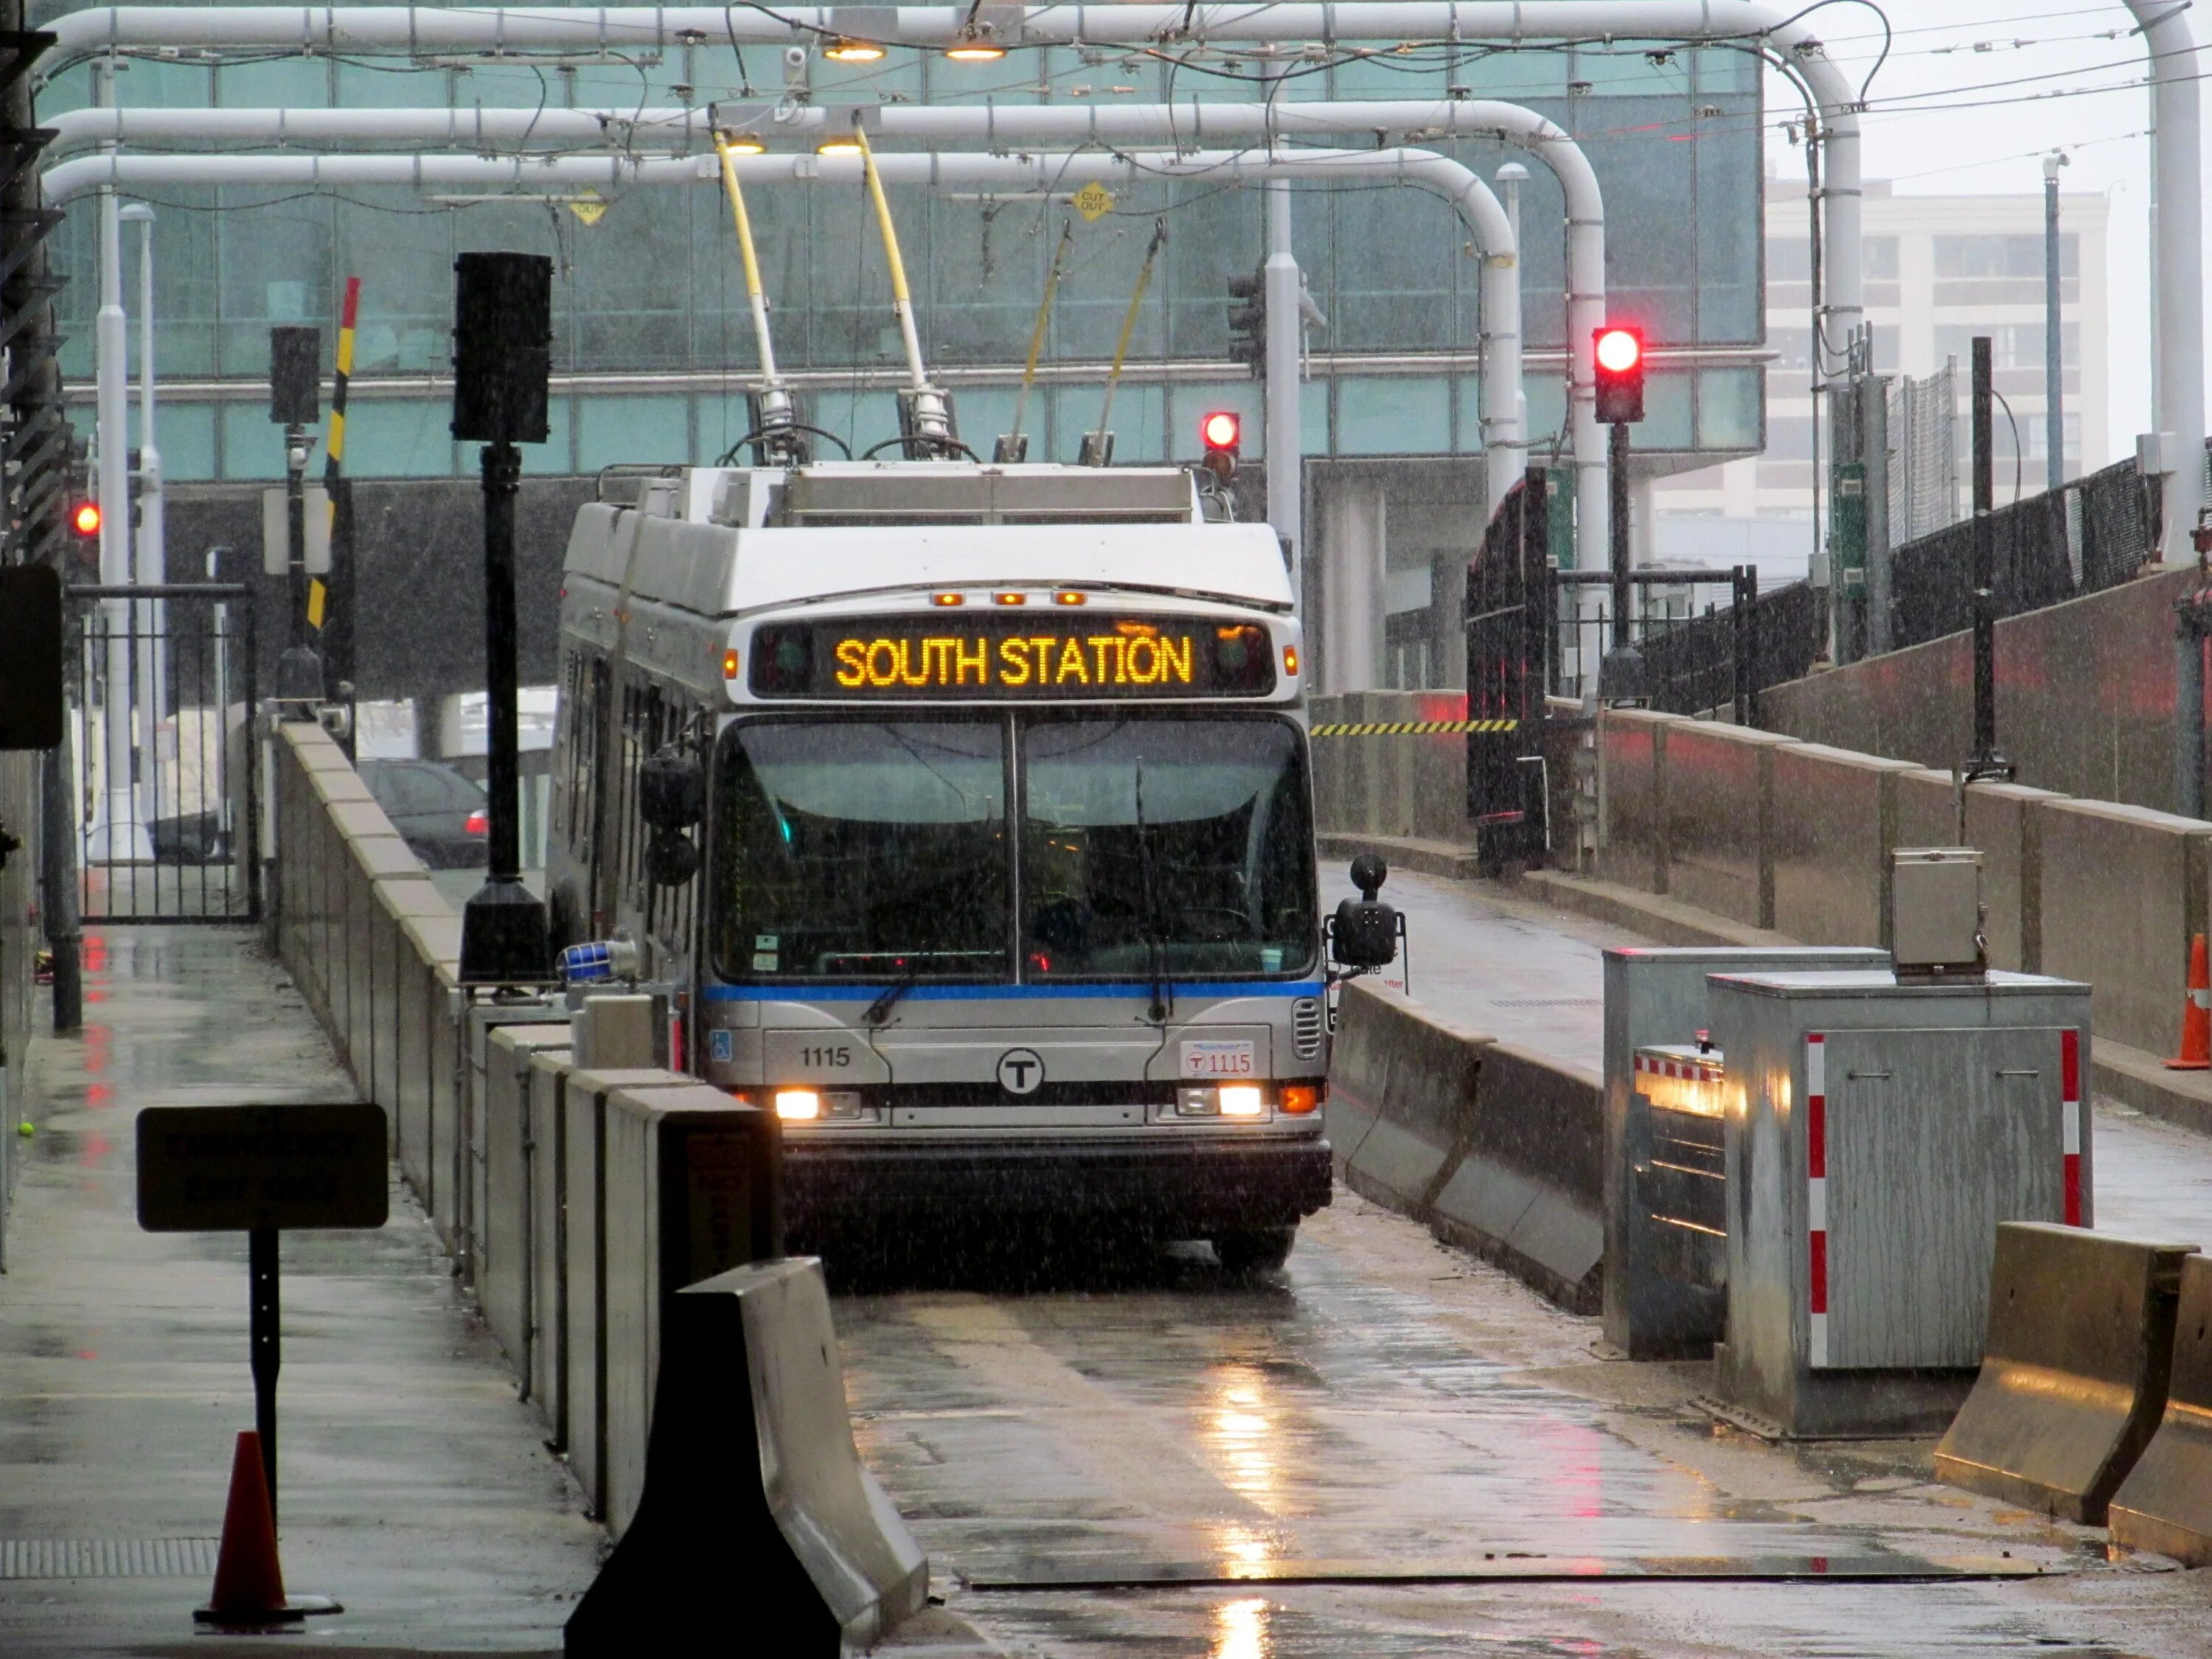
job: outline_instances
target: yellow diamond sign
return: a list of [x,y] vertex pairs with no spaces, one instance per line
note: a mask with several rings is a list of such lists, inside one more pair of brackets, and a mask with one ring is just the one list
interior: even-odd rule
[[594,188],[587,185],[567,204],[571,213],[587,227],[596,225],[607,210],[607,205]]
[[1072,198],[1073,204],[1087,221],[1095,222],[1111,210],[1115,204],[1115,198],[1099,183],[1093,181],[1082,187]]

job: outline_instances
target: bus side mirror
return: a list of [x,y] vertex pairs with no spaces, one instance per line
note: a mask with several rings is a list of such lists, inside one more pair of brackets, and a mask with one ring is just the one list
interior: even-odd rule
[[646,824],[659,832],[680,831],[698,823],[704,814],[705,793],[703,770],[696,757],[669,748],[648,757],[641,764],[639,776],[639,811]]
[[678,888],[690,881],[700,867],[701,857],[698,848],[686,836],[677,830],[662,830],[655,833],[647,847],[645,863],[647,878],[656,885]]
[[1399,919],[1394,908],[1376,897],[1388,875],[1387,865],[1381,857],[1369,853],[1353,860],[1349,874],[1362,896],[1341,900],[1334,914],[1331,932],[1334,955],[1339,962],[1353,969],[1374,969],[1388,965],[1395,959]]

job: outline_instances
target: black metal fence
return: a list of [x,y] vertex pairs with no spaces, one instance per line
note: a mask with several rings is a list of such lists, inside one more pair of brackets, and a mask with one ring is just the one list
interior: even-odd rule
[[[1755,568],[1739,565],[1727,571],[1637,569],[1630,579],[1642,598],[1629,617],[1628,635],[1643,661],[1638,702],[1663,712],[1692,714],[1728,708],[1738,723],[1756,724],[1756,696],[1765,688],[1804,675],[1826,648],[1827,620],[1824,597],[1802,581],[1760,594]],[[1561,647],[1553,685],[1560,696],[1578,696],[1589,688],[1612,638],[1610,577],[1606,572],[1559,572]]]
[[[1996,615],[2002,618],[2124,583],[2155,555],[2154,485],[2130,459],[2057,489],[2026,498],[1989,515],[1994,552]],[[1899,649],[1972,627],[1977,523],[1969,518],[1893,550],[1891,641]]]
[[252,717],[257,694],[252,590],[241,584],[70,587],[78,775],[82,784],[79,854],[81,916],[87,921],[251,922],[261,909],[257,862],[250,854],[258,808]]

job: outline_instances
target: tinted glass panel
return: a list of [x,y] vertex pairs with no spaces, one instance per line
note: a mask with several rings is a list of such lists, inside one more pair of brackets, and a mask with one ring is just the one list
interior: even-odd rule
[[1087,719],[1026,723],[1024,732],[1023,906],[1024,975],[1030,979],[1291,973],[1309,969],[1316,939],[1311,837],[1299,751],[1292,728],[1275,720]]
[[715,958],[725,977],[741,980],[1006,977],[1009,966],[1004,740],[1000,721],[982,720],[762,723],[733,728],[724,738],[719,765]]

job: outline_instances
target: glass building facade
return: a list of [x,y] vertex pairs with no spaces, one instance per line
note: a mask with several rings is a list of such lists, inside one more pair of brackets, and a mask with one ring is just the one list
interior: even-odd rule
[[[174,480],[277,477],[283,458],[263,393],[272,325],[319,323],[330,351],[343,279],[362,279],[345,461],[356,476],[436,476],[473,471],[474,453],[447,435],[453,255],[479,247],[545,252],[556,262],[552,437],[526,453],[532,471],[574,473],[622,461],[713,460],[744,433],[753,346],[726,204],[712,180],[611,192],[603,204],[531,197],[434,200],[404,190],[176,189],[155,193],[158,339],[164,470]],[[1383,41],[1365,57],[1291,67],[1281,98],[1505,98],[1550,115],[1583,144],[1606,194],[1613,313],[1642,319],[1656,345],[1698,349],[1704,360],[1654,370],[1638,449],[1677,456],[1672,469],[1759,447],[1763,401],[1759,63],[1734,49],[1399,47]],[[1094,222],[1054,198],[892,192],[929,362],[954,392],[962,432],[981,448],[1007,424],[1043,278],[1065,223],[1074,237],[1042,361],[1056,374],[1029,402],[1031,457],[1069,459],[1098,415],[1103,373],[1157,221],[1167,229],[1113,409],[1118,460],[1194,458],[1200,410],[1245,409],[1248,454],[1260,452],[1259,387],[1228,361],[1227,281],[1264,257],[1261,190],[1199,177],[1133,190]],[[1296,249],[1327,323],[1310,331],[1306,446],[1316,455],[1466,455],[1480,448],[1478,257],[1452,209],[1422,190],[1342,184],[1295,191]],[[124,106],[658,107],[781,95],[780,49],[700,45],[614,61],[417,65],[401,59],[125,60],[116,96]],[[895,433],[899,354],[878,236],[860,191],[808,183],[747,191],[774,305],[779,360],[802,384],[809,417],[862,447]],[[1048,49],[975,64],[897,49],[878,64],[811,64],[816,101],[1129,103],[1264,96],[1262,60],[1228,48],[1158,54]],[[1529,434],[1539,454],[1548,449],[1564,409],[1564,204],[1550,173],[1533,162],[1522,200]],[[75,204],[56,243],[72,392],[88,400],[97,223],[89,198]],[[1521,153],[1492,142],[1434,142],[1487,179]],[[91,100],[90,70],[79,65],[42,90],[42,116]]]

